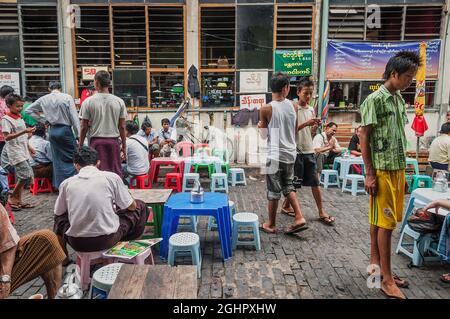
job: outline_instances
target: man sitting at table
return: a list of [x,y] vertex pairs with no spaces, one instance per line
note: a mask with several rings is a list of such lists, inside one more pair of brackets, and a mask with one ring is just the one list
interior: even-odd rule
[[138,131],[137,135],[141,136],[147,139],[147,141],[149,145],[149,149],[150,153],[152,153],[154,157],[158,157],[160,148],[158,142],[158,136],[156,131],[152,129],[152,124],[148,121],[144,121],[141,126],[141,130]]
[[74,164],[79,173],[63,182],[60,187],[60,192],[55,204],[55,220],[54,229],[63,248],[66,249],[66,242],[76,251],[83,252],[92,252],[105,250],[110,248],[120,241],[126,241],[136,239],[142,236],[149,213],[144,201],[134,200],[118,175],[107,171],[100,171],[98,167],[100,163],[97,152],[89,147],[84,146],[74,153]]
[[148,173],[150,167],[148,153],[148,144],[146,138],[143,137],[137,134],[139,129],[137,124],[133,120],[129,120],[125,122],[126,137],[127,135],[126,156],[126,164],[123,164],[123,168],[124,180],[129,184],[129,178],[135,176],[144,175]]
[[433,169],[443,170],[448,171],[450,160],[450,122],[445,122],[441,127],[440,133],[441,135],[434,139],[430,146],[429,151],[429,156],[428,160]]
[[170,123],[169,119],[165,118],[161,121],[162,128],[160,129],[158,134],[160,146],[161,151],[160,152],[161,156],[165,157],[169,157],[171,154],[172,149],[175,147],[176,141],[176,133],[174,129],[175,128],[170,127]]
[[[348,149],[349,150],[351,155],[356,156],[362,156],[361,148],[359,138],[361,131],[361,126],[359,126],[355,129],[355,133],[352,137],[349,144]],[[362,174],[362,169],[361,165],[353,164],[351,166],[353,170],[354,170],[356,174]]]
[[334,158],[340,155],[342,151],[340,146],[337,140],[334,136],[337,130],[337,123],[331,122],[326,125],[324,132],[315,136],[313,140],[313,147],[316,154],[317,162],[317,172],[319,176],[325,164],[333,164]]

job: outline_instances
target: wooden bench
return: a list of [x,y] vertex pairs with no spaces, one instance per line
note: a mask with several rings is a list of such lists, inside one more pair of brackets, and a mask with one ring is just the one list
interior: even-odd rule
[[346,148],[348,148],[352,135],[353,137],[354,132],[354,128],[352,124],[350,123],[337,123],[338,127],[337,126],[337,131],[335,136],[341,147]]
[[166,265],[144,265],[124,264],[121,269],[108,295],[108,299],[197,299],[197,270],[195,266],[185,265],[174,267]]
[[[429,165],[428,159],[429,155],[429,154],[428,150],[420,150],[419,153],[418,161],[419,169],[420,174],[424,174],[427,172],[427,168]],[[406,157],[416,158],[416,152],[414,151],[407,151],[406,155],[408,156]],[[408,174],[408,169],[407,172]]]

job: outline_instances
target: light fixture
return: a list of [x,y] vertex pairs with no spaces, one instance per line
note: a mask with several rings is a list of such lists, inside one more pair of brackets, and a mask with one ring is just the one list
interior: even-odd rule
[[357,14],[358,12],[354,9],[330,9],[330,13],[335,14]]

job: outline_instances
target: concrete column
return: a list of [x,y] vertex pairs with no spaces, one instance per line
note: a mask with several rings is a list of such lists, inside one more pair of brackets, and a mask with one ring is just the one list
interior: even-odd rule
[[70,4],[70,0],[59,0],[57,10],[58,10],[59,26],[59,32],[60,38],[59,42],[61,46],[60,50],[61,62],[60,68],[63,86],[63,92],[74,96],[75,92],[74,76],[74,72],[72,42],[72,27],[70,14],[69,9]]
[[445,115],[448,109],[450,100],[450,77],[446,76],[450,73],[450,54],[447,53],[450,52],[449,17],[450,19],[448,11],[450,6],[450,0],[447,0],[444,20],[442,24],[442,29],[443,38],[441,50],[442,58],[441,60],[439,78],[437,83],[439,87],[437,91],[438,93],[436,97],[436,105],[440,106],[440,115],[438,118],[437,128],[439,129],[441,124],[445,122]]
[[312,73],[315,86],[315,91],[318,95],[318,84],[319,73],[320,51],[320,43],[321,21],[321,14],[322,0],[316,0],[315,3],[314,29],[313,40],[314,44],[313,57],[313,64]]
[[[186,53],[186,67],[188,71],[192,64],[199,70],[199,50],[200,46],[198,37],[199,37],[199,0],[190,0],[186,2],[186,30],[187,36],[186,46],[187,44]],[[198,100],[196,100],[195,103],[196,109],[198,106]]]

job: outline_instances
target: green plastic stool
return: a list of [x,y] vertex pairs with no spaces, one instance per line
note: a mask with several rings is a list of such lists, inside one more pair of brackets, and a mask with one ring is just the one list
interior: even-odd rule
[[420,188],[432,188],[432,179],[430,176],[424,175],[413,175],[412,178],[412,185],[410,188],[410,192],[413,192],[415,189]]
[[208,169],[208,177],[211,177],[212,174],[215,173],[215,168],[214,164],[194,164],[194,172],[197,173],[199,172],[199,169],[206,168]]

